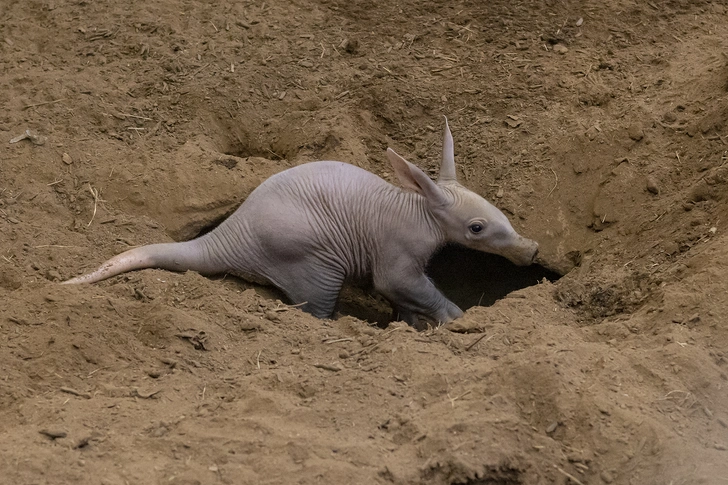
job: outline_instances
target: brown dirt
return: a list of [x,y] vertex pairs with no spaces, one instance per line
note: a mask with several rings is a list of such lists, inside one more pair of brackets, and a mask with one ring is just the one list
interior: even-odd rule
[[[597,483],[661,484],[728,483],[728,248],[724,225],[728,219],[728,8],[720,1],[498,2],[198,1],[4,1],[0,17],[0,468],[2,482],[35,484],[358,483],[496,484]],[[489,307],[475,306],[449,327],[418,333],[398,323],[380,329],[350,315],[323,322],[277,302],[270,292],[234,279],[146,270],[85,287],[61,287],[56,282],[89,269],[131,245],[190,238],[229,213],[268,175],[314,158],[352,162],[392,180],[383,152],[390,145],[424,168],[436,169],[443,113],[451,120],[461,178],[509,214],[520,232],[541,242],[543,263],[567,276],[518,290]],[[349,299],[365,309],[379,305],[373,298],[355,294]],[[7,143],[27,130],[44,138]],[[479,276],[497,287],[502,270]]]

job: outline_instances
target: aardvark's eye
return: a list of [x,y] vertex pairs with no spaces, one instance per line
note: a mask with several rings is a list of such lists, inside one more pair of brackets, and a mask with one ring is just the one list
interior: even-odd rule
[[481,232],[483,229],[483,225],[478,223],[474,223],[469,226],[469,228],[471,232],[476,234]]

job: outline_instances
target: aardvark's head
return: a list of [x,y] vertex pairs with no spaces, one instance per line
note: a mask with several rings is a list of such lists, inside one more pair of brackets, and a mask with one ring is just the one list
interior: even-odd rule
[[522,237],[514,230],[506,216],[497,208],[475,193],[465,188],[457,182],[454,159],[453,139],[446,119],[442,162],[437,183],[433,182],[422,170],[407,161],[389,148],[387,154],[396,174],[405,189],[415,191],[427,199],[428,206],[440,225],[448,242],[454,242],[479,251],[501,255],[517,265],[528,265],[532,263],[538,251],[538,245],[535,241]]

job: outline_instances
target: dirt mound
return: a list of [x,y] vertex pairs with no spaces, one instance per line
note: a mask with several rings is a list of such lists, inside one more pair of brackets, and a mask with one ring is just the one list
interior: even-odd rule
[[[8,483],[167,483],[395,483],[399,484],[670,483],[723,483],[728,475],[728,279],[728,246],[723,225],[728,216],[728,8],[720,2],[437,2],[217,2],[152,0],[144,2],[11,2],[0,13],[0,418],[0,470]],[[388,145],[434,175],[439,159],[442,114],[451,120],[460,179],[502,209],[520,233],[541,243],[540,266],[521,272],[503,262],[449,248],[432,262],[431,275],[468,312],[447,327],[420,332],[388,319],[388,308],[378,297],[354,291],[346,293],[338,320],[320,321],[283,303],[274,291],[235,279],[145,270],[84,287],[62,287],[57,282],[93,267],[130,246],[191,238],[217,224],[269,175],[309,160],[334,159],[356,164],[395,183],[384,154]]]

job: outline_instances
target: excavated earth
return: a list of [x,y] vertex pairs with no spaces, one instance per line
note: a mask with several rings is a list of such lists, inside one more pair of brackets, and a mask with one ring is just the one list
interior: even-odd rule
[[[657,484],[728,484],[728,7],[723,1],[376,1],[28,0],[2,0],[0,22],[0,482],[23,484]],[[396,184],[384,152],[389,145],[436,177],[444,114],[451,121],[460,181],[504,210],[520,233],[541,243],[538,265],[527,269],[457,248],[447,248],[432,261],[431,277],[468,312],[450,325],[419,332],[391,319],[382,299],[358,288],[346,291],[336,320],[318,320],[291,306],[275,291],[236,279],[150,269],[122,275],[97,284],[67,287],[58,284],[133,246],[191,238],[217,225],[266,177],[299,163],[326,158],[356,164]]]

